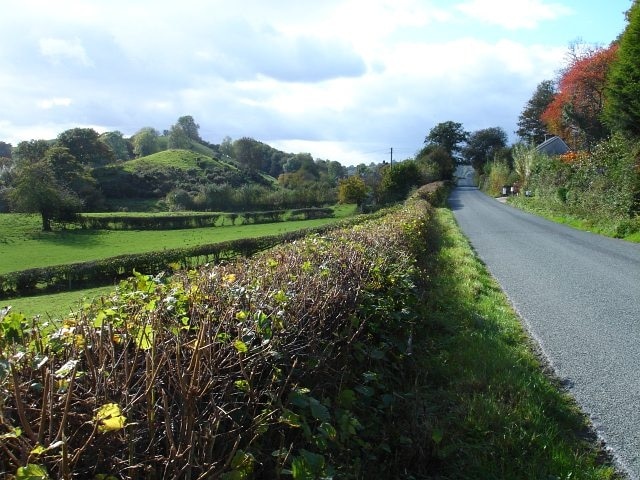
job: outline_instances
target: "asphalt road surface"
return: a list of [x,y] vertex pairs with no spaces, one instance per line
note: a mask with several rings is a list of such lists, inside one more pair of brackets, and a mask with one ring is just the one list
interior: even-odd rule
[[450,196],[450,204],[459,225],[480,257],[500,284],[557,374],[591,419],[598,433],[612,451],[617,462],[634,479],[640,479],[640,245],[575,230],[520,211],[485,195],[474,188],[458,187]]

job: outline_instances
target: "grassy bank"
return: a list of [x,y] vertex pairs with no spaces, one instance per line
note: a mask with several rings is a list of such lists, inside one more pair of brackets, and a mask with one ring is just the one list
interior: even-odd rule
[[564,393],[555,380],[544,373],[544,366],[535,354],[529,339],[508,301],[486,269],[474,255],[468,243],[457,228],[450,211],[441,209],[438,213],[440,228],[440,250],[434,258],[423,327],[419,359],[425,373],[422,394],[423,411],[416,411],[416,422],[428,423],[429,438],[425,441],[432,449],[429,478],[557,478],[606,479],[615,478],[614,468],[604,462],[604,457],[590,432],[587,421],[570,397]]
[[619,238],[636,243],[640,243],[640,218],[633,219],[609,217],[595,218],[586,218],[570,212],[562,208],[558,205],[554,206],[548,204],[535,198],[517,197],[511,197],[507,200],[509,204],[528,212],[538,215],[555,222],[570,226],[577,229],[615,238]]

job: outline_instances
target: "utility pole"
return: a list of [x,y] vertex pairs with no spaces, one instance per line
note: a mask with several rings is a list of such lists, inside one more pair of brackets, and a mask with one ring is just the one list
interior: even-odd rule
[[393,147],[391,147],[390,150],[390,165],[393,166]]

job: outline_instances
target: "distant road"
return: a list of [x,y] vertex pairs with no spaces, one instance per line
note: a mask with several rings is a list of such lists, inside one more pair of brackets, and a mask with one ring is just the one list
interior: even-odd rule
[[520,211],[486,196],[474,188],[459,187],[451,194],[450,203],[457,221],[480,257],[500,284],[538,342],[558,375],[592,420],[596,429],[631,478],[640,479],[640,245],[578,231]]

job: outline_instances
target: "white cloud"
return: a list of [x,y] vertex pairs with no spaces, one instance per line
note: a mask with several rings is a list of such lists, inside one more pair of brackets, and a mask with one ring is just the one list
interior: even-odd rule
[[497,25],[510,30],[536,28],[542,21],[554,20],[573,13],[573,10],[559,3],[548,3],[543,0],[469,0],[456,6],[458,10],[473,18],[492,25]]
[[37,104],[41,109],[51,109],[55,107],[69,107],[72,103],[72,98],[63,97],[54,97],[56,98],[51,98],[38,101]]
[[72,41],[58,38],[42,38],[39,43],[41,54],[50,59],[54,64],[58,64],[67,59],[72,60],[84,66],[91,66],[92,62],[87,55],[80,39],[75,37]]
[[[461,121],[468,130],[500,125],[511,134],[520,111],[540,81],[552,78],[562,63],[567,39],[560,36],[576,18],[556,0],[327,0],[312,2],[296,0],[227,2],[222,0],[153,1],[22,0],[3,12],[5,28],[0,30],[0,140],[14,142],[31,138],[52,138],[66,129],[88,122],[129,135],[146,125],[165,130],[182,115],[192,115],[201,126],[201,137],[214,143],[226,136],[252,136],[282,149],[309,151],[313,156],[353,163],[385,160],[390,146],[408,155],[418,150],[427,131],[439,121]],[[557,29],[552,21],[563,17],[568,22]]]

